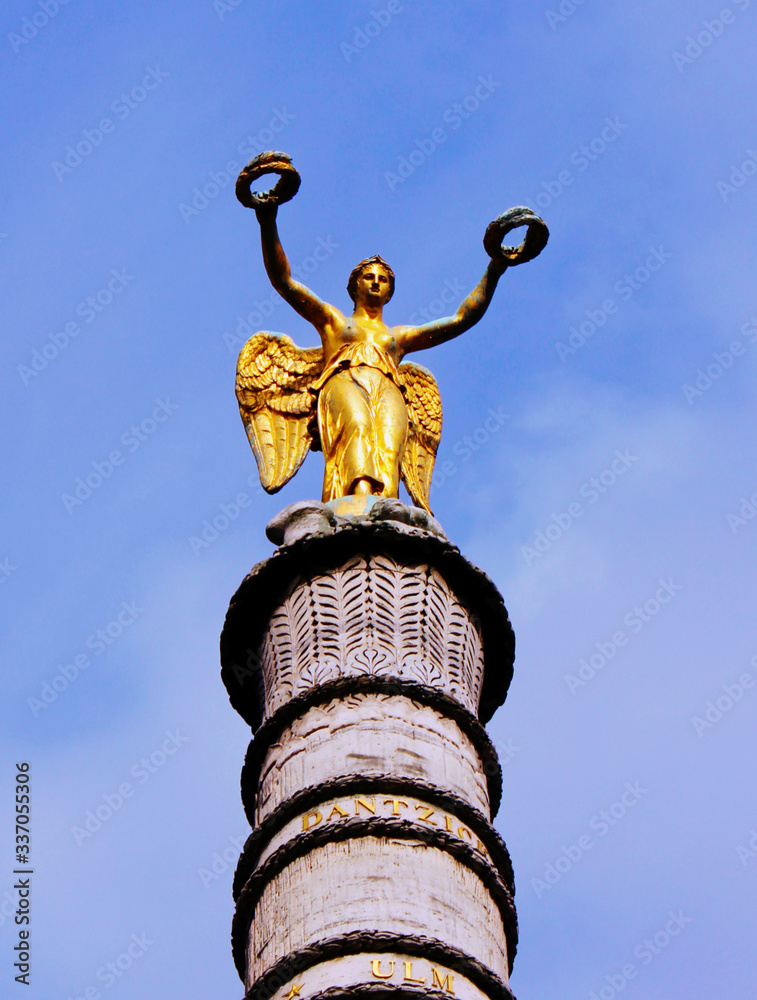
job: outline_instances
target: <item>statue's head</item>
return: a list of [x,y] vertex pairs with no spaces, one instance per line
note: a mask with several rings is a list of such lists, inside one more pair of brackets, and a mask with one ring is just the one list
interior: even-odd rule
[[357,296],[361,291],[370,301],[374,301],[379,297],[381,305],[385,305],[391,298],[394,292],[395,282],[395,276],[393,271],[380,255],[375,255],[360,262],[351,272],[347,287],[348,293],[354,304],[358,305]]

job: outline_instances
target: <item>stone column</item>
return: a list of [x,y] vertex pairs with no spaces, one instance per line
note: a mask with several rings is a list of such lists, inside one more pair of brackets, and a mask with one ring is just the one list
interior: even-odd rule
[[335,515],[333,505],[295,504],[269,525],[269,537],[280,544],[272,557],[255,567],[232,599],[222,636],[222,676],[232,704],[254,731],[242,773],[242,800],[252,830],[235,873],[232,942],[235,963],[251,1000],[335,1000],[354,993],[506,1000],[517,938],[512,870],[506,847],[490,823],[500,801],[501,775],[496,753],[482,725],[504,701],[512,673],[515,640],[501,597],[489,578],[465,560],[430,517],[397,501],[382,500],[361,517]]

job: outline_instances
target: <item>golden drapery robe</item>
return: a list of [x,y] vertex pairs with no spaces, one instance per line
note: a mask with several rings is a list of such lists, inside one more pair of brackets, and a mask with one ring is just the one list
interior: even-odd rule
[[441,434],[442,410],[438,387],[431,373],[419,365],[406,362],[398,367],[384,350],[372,342],[355,341],[344,344],[326,364],[322,348],[298,348],[288,336],[260,331],[243,346],[237,365],[236,390],[241,416],[256,460],[263,489],[275,494],[294,476],[311,447],[323,450],[326,463],[323,493],[324,501],[351,494],[358,479],[369,480],[373,494],[397,498],[400,477],[415,503],[427,511],[434,461]]
[[370,479],[375,494],[388,497],[398,497],[401,458],[408,434],[408,414],[399,374],[392,358],[378,346],[369,342],[354,342],[343,345],[310,389],[317,397],[317,419],[320,442],[325,461],[325,471],[322,500],[326,502],[352,493],[358,479]]

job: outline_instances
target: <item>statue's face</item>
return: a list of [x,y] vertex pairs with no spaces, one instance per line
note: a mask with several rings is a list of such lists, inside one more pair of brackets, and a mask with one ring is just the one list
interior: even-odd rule
[[357,280],[356,297],[358,302],[362,301],[373,306],[379,305],[383,306],[390,296],[391,287],[389,275],[384,268],[379,265],[371,265],[363,269]]

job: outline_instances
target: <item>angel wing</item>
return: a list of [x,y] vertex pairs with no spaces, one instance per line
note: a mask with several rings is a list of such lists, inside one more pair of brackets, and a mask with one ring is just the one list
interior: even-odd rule
[[314,398],[309,389],[323,369],[323,352],[321,348],[299,349],[288,336],[260,331],[247,341],[239,355],[236,377],[236,393],[243,422],[255,457],[262,486],[270,494],[281,489],[299,469],[312,443],[312,433],[308,426],[314,414]]
[[415,504],[430,513],[429,498],[434,462],[441,436],[442,420],[442,406],[438,386],[431,372],[418,364],[405,362],[397,370],[404,388],[409,422],[408,438],[401,458],[401,477]]

